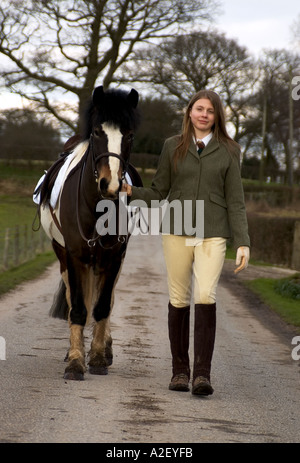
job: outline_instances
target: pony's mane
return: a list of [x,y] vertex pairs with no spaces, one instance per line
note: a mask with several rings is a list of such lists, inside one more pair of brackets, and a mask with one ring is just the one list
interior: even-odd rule
[[139,114],[136,108],[132,104],[128,96],[128,93],[119,89],[109,89],[101,94],[101,98],[97,99],[93,96],[87,104],[85,115],[85,125],[82,136],[84,140],[88,139],[92,131],[93,124],[100,124],[107,122],[122,128],[135,131],[139,123]]
[[72,154],[72,160],[70,163],[69,168],[67,172],[67,176],[71,170],[75,167],[76,167],[83,157],[88,147],[88,141],[84,141],[80,143],[79,143],[70,154],[71,156]]

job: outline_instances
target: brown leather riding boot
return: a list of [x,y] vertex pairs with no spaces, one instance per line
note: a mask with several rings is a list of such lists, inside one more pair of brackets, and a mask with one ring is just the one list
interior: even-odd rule
[[184,391],[188,391],[189,389],[190,370],[189,361],[189,335],[190,313],[190,305],[183,308],[176,308],[169,302],[168,323],[169,335],[172,358],[172,371],[173,375],[169,387],[170,390]]
[[193,384],[192,393],[199,395],[208,395],[213,393],[213,389],[210,383],[210,379],[211,363],[214,349],[216,326],[216,303],[212,304],[195,304],[194,336],[194,357]]

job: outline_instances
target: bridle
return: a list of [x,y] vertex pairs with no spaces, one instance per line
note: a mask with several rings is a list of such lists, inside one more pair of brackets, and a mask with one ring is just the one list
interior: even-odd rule
[[91,148],[92,154],[93,167],[93,171],[96,181],[100,180],[99,179],[98,171],[96,166],[99,161],[104,158],[114,157],[118,159],[121,162],[122,166],[122,173],[121,177],[122,181],[124,181],[127,170],[128,170],[129,160],[126,160],[122,157],[121,156],[114,153],[109,152],[100,154],[100,155],[95,156],[94,150],[94,146],[93,142],[94,138],[93,134],[90,135],[89,147]]
[[99,180],[99,176],[97,168],[97,164],[101,159],[105,158],[114,157],[118,159],[122,164],[122,177],[121,175],[122,182],[125,180],[125,176],[129,165],[129,160],[126,160],[117,154],[108,152],[95,156],[94,150],[93,137],[95,137],[91,133],[88,147],[82,164],[79,176],[77,188],[77,200],[76,209],[77,223],[78,227],[81,237],[87,244],[90,248],[94,247],[97,241],[103,249],[110,249],[114,248],[117,244],[122,244],[128,241],[128,235],[118,235],[117,242],[110,246],[104,246],[100,239],[102,235],[98,234],[92,238],[87,238],[84,233],[80,222],[79,215],[79,211],[80,189],[83,173],[86,167],[86,162],[89,152],[91,151],[92,158],[92,162],[93,174],[97,183]]

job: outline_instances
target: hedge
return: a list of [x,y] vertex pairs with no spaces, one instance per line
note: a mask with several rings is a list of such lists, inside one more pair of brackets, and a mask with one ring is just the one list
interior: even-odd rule
[[246,201],[266,201],[267,204],[272,207],[284,207],[287,205],[300,200],[300,187],[295,187],[293,188],[286,185],[279,184],[274,186],[274,184],[270,185],[265,184],[263,185],[244,182],[244,189],[245,197]]
[[261,214],[248,212],[248,220],[249,232],[251,243],[251,257],[254,259],[277,265],[283,265],[291,268],[292,262],[295,222],[300,219],[289,217],[272,217]]

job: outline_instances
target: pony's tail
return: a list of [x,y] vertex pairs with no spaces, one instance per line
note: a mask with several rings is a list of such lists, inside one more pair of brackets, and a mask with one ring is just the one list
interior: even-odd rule
[[68,317],[69,309],[66,297],[66,287],[64,281],[61,279],[58,290],[57,291],[54,296],[52,305],[49,312],[49,315],[54,318],[60,318],[58,319],[68,320]]

